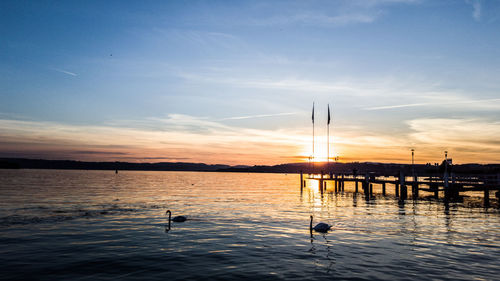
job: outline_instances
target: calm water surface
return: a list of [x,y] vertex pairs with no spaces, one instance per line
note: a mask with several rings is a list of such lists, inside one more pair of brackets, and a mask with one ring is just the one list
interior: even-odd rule
[[[500,215],[498,209],[470,208],[457,203],[446,206],[441,202],[426,200],[399,202],[391,196],[366,201],[361,194],[352,194],[348,185],[345,193],[318,192],[317,185],[300,190],[298,175],[183,172],[149,172],[123,171],[116,175],[110,171],[4,170],[0,170],[0,278],[6,280],[24,279],[51,280],[120,280],[243,279],[312,279],[399,279],[500,280]],[[309,214],[314,215],[315,221],[334,224],[333,230],[327,234],[309,234]],[[190,219],[183,223],[173,223],[170,232],[165,232],[167,208],[175,215],[186,215]]]

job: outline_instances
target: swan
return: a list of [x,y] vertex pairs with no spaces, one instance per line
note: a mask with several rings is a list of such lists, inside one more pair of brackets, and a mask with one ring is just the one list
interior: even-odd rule
[[177,216],[172,219],[171,218],[171,212],[172,211],[168,210],[167,209],[166,214],[168,214],[169,218],[169,225],[171,220],[175,222],[183,222],[187,220],[188,219],[184,216]]
[[315,226],[313,227],[312,225],[313,221],[313,217],[311,214],[310,219],[310,231],[314,230],[318,232],[325,233],[329,230],[330,230],[332,226],[325,223],[320,222]]

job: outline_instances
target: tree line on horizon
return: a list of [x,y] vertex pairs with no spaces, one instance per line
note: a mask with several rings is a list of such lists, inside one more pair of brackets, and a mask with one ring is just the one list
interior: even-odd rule
[[[269,173],[332,173],[355,173],[359,174],[374,173],[390,176],[398,175],[401,170],[408,175],[414,171],[418,174],[440,174],[444,172],[444,160],[440,165],[422,164],[417,164],[413,165],[409,164],[364,162],[356,162],[346,163],[332,162],[328,163],[324,162],[314,163],[291,163],[275,165],[257,165],[251,166],[241,165],[233,166],[222,164],[213,164],[177,162],[141,163],[119,162],[89,162],[70,160],[52,160],[36,159],[14,158],[0,158],[0,169],[50,169],[73,170],[133,170],[156,171],[193,171],[226,172]],[[459,174],[500,174],[500,164],[458,164],[448,166],[449,171]]]

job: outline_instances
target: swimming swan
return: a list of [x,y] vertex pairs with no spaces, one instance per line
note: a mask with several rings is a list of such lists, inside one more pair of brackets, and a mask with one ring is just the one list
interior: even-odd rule
[[175,222],[183,222],[187,220],[188,219],[184,216],[177,216],[172,219],[171,218],[171,212],[172,211],[168,210],[167,209],[166,214],[168,214],[169,218],[169,225],[171,220]]
[[325,233],[329,231],[327,230],[330,230],[332,226],[325,223],[320,222],[315,226],[314,227],[312,226],[313,222],[313,217],[311,214],[310,219],[310,231],[314,230],[318,232]]

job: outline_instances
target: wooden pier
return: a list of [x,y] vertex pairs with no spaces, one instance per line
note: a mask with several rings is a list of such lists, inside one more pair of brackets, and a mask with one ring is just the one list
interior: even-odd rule
[[405,175],[403,171],[396,176],[389,176],[374,173],[358,174],[355,171],[351,173],[330,173],[310,174],[306,176],[301,172],[300,176],[301,189],[307,186],[307,180],[312,180],[319,181],[319,187],[321,192],[326,191],[328,183],[333,183],[333,192],[345,192],[345,182],[354,182],[354,192],[359,193],[359,186],[368,200],[373,198],[373,189],[374,185],[380,186],[380,194],[385,196],[388,188],[394,188],[394,194],[401,200],[407,200],[409,190],[413,199],[419,198],[420,191],[431,193],[437,200],[439,197],[439,193],[443,192],[443,199],[445,202],[456,201],[461,197],[461,193],[471,191],[483,191],[484,207],[490,207],[490,191],[495,191],[496,198],[500,200],[500,174],[492,175],[464,175],[446,174],[441,177],[433,175]]

